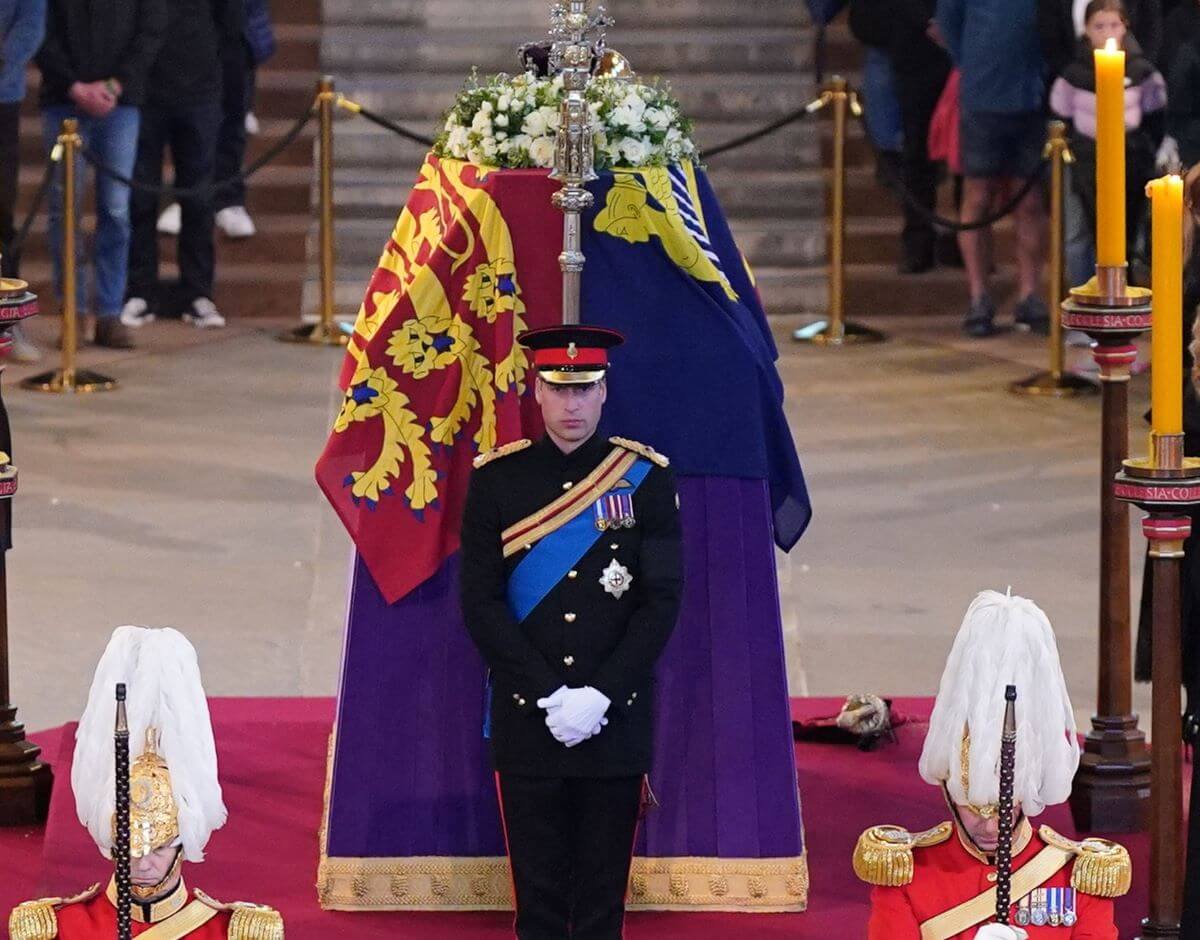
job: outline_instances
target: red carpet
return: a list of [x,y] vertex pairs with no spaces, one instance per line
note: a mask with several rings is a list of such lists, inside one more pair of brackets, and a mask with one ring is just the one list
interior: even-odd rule
[[[283,910],[289,938],[345,937],[408,940],[501,940],[512,936],[508,914],[358,914],[322,912],[317,905],[314,887],[327,741],[333,710],[332,699],[215,699],[212,708],[230,823],[211,838],[206,864],[190,867],[190,880],[218,898],[256,900]],[[852,874],[849,856],[859,832],[870,824],[892,822],[917,829],[946,818],[937,790],[920,782],[915,770],[925,726],[918,722],[899,729],[900,742],[866,754],[847,746],[805,743],[796,745],[812,882],[809,912],[794,915],[632,914],[626,936],[632,940],[728,940],[732,938],[853,938],[865,936],[867,890]],[[34,735],[56,767],[56,790],[46,830],[0,830],[0,910],[5,912],[18,901],[42,894],[72,893],[107,876],[106,866],[75,817],[69,777],[74,726]],[[1123,837],[1135,860],[1135,892],[1117,904],[1122,937],[1133,937],[1144,908],[1147,839]],[[840,700],[794,700],[794,716],[833,714]],[[923,720],[931,704],[928,699],[897,699],[897,710]],[[1065,807],[1047,812],[1041,820],[1069,834],[1072,830]]]

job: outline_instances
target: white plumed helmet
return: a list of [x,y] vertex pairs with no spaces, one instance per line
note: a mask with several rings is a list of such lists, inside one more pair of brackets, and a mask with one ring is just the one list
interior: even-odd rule
[[1076,727],[1052,627],[1044,612],[1029,599],[988,590],[980,593],[968,608],[947,661],[933,709],[919,765],[922,778],[933,785],[945,785],[953,803],[988,807],[998,803],[1000,752],[1007,684],[1017,686],[1016,715],[1017,733],[1014,796],[1028,816],[1036,816],[1047,806],[1062,803],[1069,797],[1080,756]]
[[194,648],[178,630],[122,626],[115,630],[96,669],[86,707],[78,728],[71,777],[78,816],[105,857],[111,857],[115,803],[114,736],[115,686],[123,682],[127,689],[127,711],[130,736],[131,822],[134,856],[178,842],[187,861],[200,862],[211,833],[223,825],[227,817],[217,773],[217,758],[210,716]]

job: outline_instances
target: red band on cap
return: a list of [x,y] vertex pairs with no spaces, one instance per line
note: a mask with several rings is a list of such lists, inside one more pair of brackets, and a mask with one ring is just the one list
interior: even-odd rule
[[606,350],[599,348],[562,348],[542,348],[534,351],[534,367],[554,367],[558,368],[573,367],[586,367],[607,366]]

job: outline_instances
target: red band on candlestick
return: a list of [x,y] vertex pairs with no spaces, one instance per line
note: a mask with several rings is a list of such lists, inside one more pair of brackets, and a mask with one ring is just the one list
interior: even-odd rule
[[1154,541],[1163,540],[1185,540],[1191,535],[1191,518],[1185,517],[1148,517],[1142,521],[1143,535],[1148,539]]

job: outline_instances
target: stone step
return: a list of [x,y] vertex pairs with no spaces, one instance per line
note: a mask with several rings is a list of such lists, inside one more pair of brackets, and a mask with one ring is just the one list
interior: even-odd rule
[[[400,63],[406,72],[467,74],[476,66],[482,74],[518,69],[516,50],[530,35],[521,29],[480,30],[476,27],[433,30],[410,26],[355,25],[325,31],[321,41],[320,60],[324,69],[351,78],[358,73],[394,69]],[[736,26],[715,30],[688,26],[648,27],[611,39],[642,75],[651,76],[665,72],[694,71],[759,71],[766,82],[772,74],[807,68],[811,60],[811,41],[798,29]]]
[[[813,85],[810,76],[794,73],[774,76],[767,80],[753,72],[706,72],[683,75],[673,85],[686,114],[696,121],[713,119],[769,121],[797,108],[813,97]],[[419,74],[399,75],[394,72],[364,72],[353,77],[337,76],[340,90],[366,107],[381,114],[400,115],[404,124],[421,133],[422,121],[429,132],[452,103],[464,80],[461,74]],[[286,89],[275,88],[273,101],[282,99]]]
[[[609,35],[613,45],[619,48],[622,35],[636,28],[666,24],[692,26],[733,26],[746,25],[800,28],[808,24],[807,16],[800,5],[770,0],[742,0],[736,4],[724,0],[658,0],[651,2],[636,0],[621,0],[610,10],[617,22]],[[428,0],[322,0],[325,25],[403,23],[420,26],[429,24],[431,17]],[[492,25],[513,21],[500,3],[491,11],[488,6],[475,3],[461,5]],[[527,33],[525,39],[540,38],[549,24],[549,2],[543,15],[535,11],[518,13],[533,32]],[[452,0],[440,0],[439,6],[452,8]],[[435,13],[434,18],[446,17],[447,12]]]

